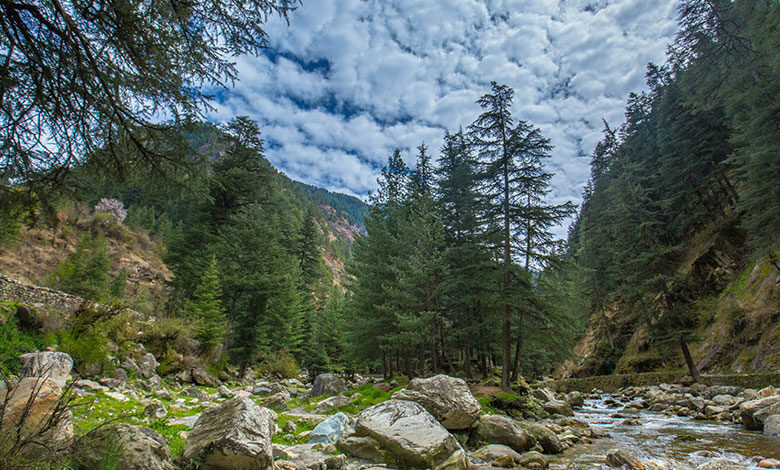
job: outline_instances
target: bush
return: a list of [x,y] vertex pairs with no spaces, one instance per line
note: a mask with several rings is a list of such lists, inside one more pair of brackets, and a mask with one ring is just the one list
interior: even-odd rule
[[105,238],[101,235],[93,237],[87,233],[77,245],[74,252],[70,254],[48,278],[49,285],[64,291],[82,296],[87,299],[96,300],[103,298],[107,294],[108,284],[109,258]]
[[18,327],[17,320],[15,316],[16,310],[16,306],[11,304],[0,305],[1,312],[0,317],[0,371],[4,374],[11,374],[17,372],[22,363],[19,355],[40,349],[42,340],[40,335],[22,332]]
[[276,376],[283,379],[286,378],[295,378],[299,376],[300,371],[295,359],[286,352],[282,351],[273,359],[267,361],[263,364],[262,369],[263,373]]

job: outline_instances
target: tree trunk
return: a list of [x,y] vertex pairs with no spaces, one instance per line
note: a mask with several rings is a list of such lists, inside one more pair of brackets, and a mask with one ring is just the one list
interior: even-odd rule
[[465,347],[464,356],[464,368],[465,374],[467,379],[473,379],[473,374],[471,364],[471,346],[469,345]]
[[438,327],[439,331],[439,338],[441,349],[441,365],[443,369],[447,372],[451,370],[449,357],[446,344],[446,340],[443,325],[441,321]]
[[694,364],[686,342],[682,337],[679,342],[685,360],[691,376],[695,382],[699,382],[699,374]]
[[[515,351],[513,367],[511,377],[511,382],[514,383],[516,382],[519,375],[520,356],[522,348],[522,337],[519,333],[515,345]],[[522,315],[519,321],[521,327],[522,325]]]

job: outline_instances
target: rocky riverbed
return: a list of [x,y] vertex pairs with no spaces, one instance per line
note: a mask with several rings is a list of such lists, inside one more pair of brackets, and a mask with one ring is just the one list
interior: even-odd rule
[[[141,350],[123,366],[131,373],[87,380],[69,379],[71,360],[64,353],[46,352],[27,355],[19,377],[0,387],[0,398],[5,402],[1,436],[11,436],[11,430],[22,429],[27,445],[15,454],[24,465],[48,460],[82,468],[96,468],[110,464],[119,469],[171,469],[182,468],[311,470],[389,468],[477,469],[500,468],[583,468],[624,467],[633,469],[672,468],[707,470],[780,467],[780,437],[773,436],[776,404],[780,402],[780,393],[772,387],[760,390],[673,385],[626,389],[616,394],[556,394],[546,389],[520,388],[516,394],[501,393],[496,387],[472,384],[444,375],[402,382],[357,376],[351,383],[331,374],[291,379],[213,377],[199,367],[164,379],[156,375],[157,361],[148,353]],[[49,421],[55,425],[36,434]]]

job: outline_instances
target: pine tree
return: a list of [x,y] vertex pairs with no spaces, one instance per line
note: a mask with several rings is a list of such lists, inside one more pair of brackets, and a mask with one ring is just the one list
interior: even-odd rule
[[226,319],[221,299],[222,291],[219,279],[217,258],[213,255],[195,290],[192,301],[188,305],[188,310],[190,315],[196,323],[196,329],[195,338],[200,342],[202,351],[209,356],[223,342],[227,329]]

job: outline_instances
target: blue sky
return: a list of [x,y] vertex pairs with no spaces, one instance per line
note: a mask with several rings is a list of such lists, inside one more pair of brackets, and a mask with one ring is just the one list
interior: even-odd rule
[[[603,130],[602,117],[612,125],[621,124],[628,93],[643,90],[647,62],[663,63],[666,48],[676,31],[677,0],[306,0],[290,17],[290,26],[274,17],[267,25],[271,47],[261,56],[237,57],[238,82],[218,100],[209,118],[219,122],[243,114],[259,121],[266,141],[267,155],[274,165],[293,178],[333,190],[363,196],[376,187],[376,178],[393,148],[400,147],[408,164],[413,164],[415,148],[423,141],[438,153],[445,130],[468,125],[481,111],[474,101],[488,90],[492,80],[515,88],[513,115],[537,125],[555,146],[548,166],[555,174],[550,202],[579,201],[588,176],[590,155]],[[564,225],[556,231],[565,237]]]

